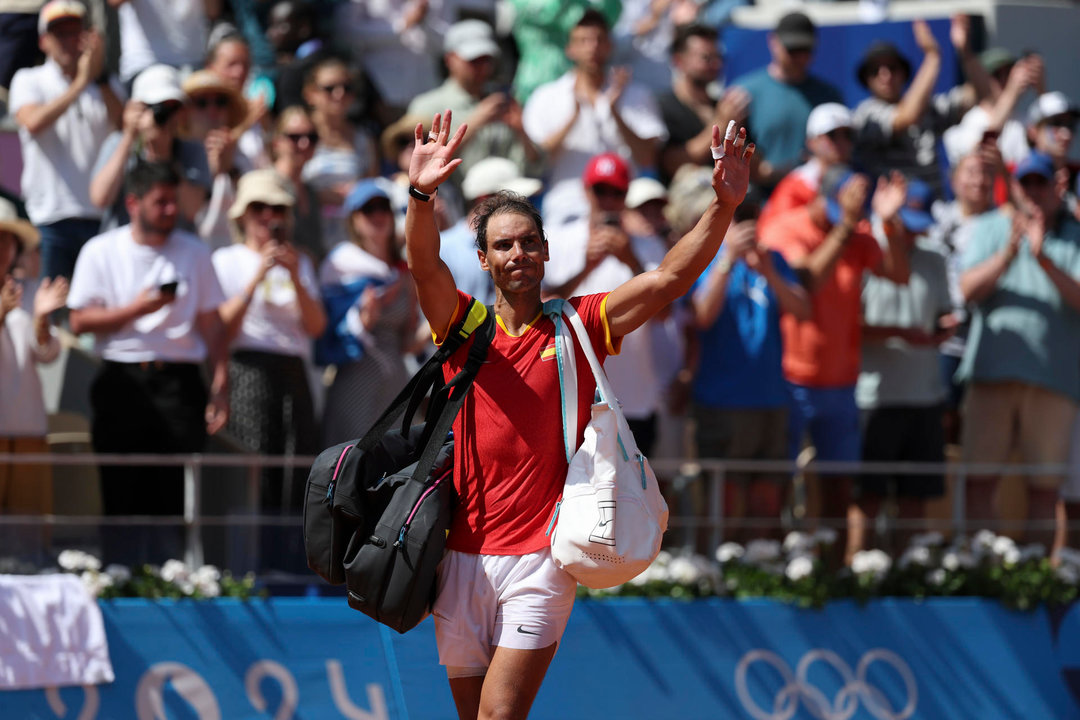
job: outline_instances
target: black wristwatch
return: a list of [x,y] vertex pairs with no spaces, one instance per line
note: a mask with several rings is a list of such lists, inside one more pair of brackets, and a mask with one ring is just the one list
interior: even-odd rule
[[437,190],[437,189],[430,194],[426,194],[417,189],[416,187],[410,184],[409,189],[409,195],[418,200],[425,202],[429,202]]

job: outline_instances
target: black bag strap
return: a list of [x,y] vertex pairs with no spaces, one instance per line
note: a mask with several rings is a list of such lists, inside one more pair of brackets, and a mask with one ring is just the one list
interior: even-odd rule
[[[407,409],[402,419],[402,433],[407,434],[409,423],[419,405],[435,385],[442,380],[442,364],[480,328],[486,328],[477,338],[487,336],[483,343],[481,363],[493,335],[494,323],[493,313],[473,298],[461,320],[452,327],[444,341],[437,350],[414,375],[367,432],[356,444],[356,449],[366,452],[372,450],[390,429],[399,416]],[[430,419],[436,418],[430,405],[426,416]],[[473,351],[479,343],[474,343]]]
[[487,317],[477,332],[463,369],[433,395],[427,414],[425,431],[421,437],[423,449],[417,463],[412,479],[419,482],[425,482],[450,430],[454,420],[463,405],[468,392],[486,358],[488,348],[494,336],[495,324],[493,311],[489,310]]

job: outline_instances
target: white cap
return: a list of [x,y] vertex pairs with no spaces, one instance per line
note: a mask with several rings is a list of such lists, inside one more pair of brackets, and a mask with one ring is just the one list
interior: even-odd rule
[[667,200],[668,192],[664,185],[655,179],[647,177],[641,177],[630,181],[625,201],[627,209],[635,209],[650,201],[657,200]]
[[444,52],[453,53],[467,61],[471,61],[484,56],[498,57],[500,53],[494,38],[491,26],[480,20],[473,19],[460,21],[450,26],[446,33],[444,40]]
[[845,106],[839,103],[824,103],[813,108],[807,120],[806,134],[808,138],[821,136],[840,128],[853,128],[851,111]]
[[173,100],[183,103],[187,98],[181,87],[178,72],[175,68],[162,64],[156,64],[145,69],[136,76],[132,86],[132,99],[148,105],[152,105]]
[[38,17],[38,34],[43,35],[47,32],[50,25],[63,19],[77,19],[85,22],[86,9],[83,4],[74,0],[51,0],[41,7]]
[[1035,125],[1050,117],[1070,113],[1075,115],[1080,113],[1078,109],[1064,93],[1057,91],[1043,93],[1029,108],[1028,117],[1028,125]]
[[517,165],[509,159],[500,157],[489,157],[475,163],[466,174],[462,184],[462,192],[466,200],[470,201],[483,196],[492,195],[502,190],[508,190],[527,197],[534,195],[542,189],[542,182],[537,179],[523,177]]

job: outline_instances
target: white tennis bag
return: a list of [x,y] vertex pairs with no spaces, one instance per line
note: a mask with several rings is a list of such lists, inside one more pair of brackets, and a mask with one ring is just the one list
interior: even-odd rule
[[[668,510],[651,467],[639,450],[606,376],[596,356],[586,329],[570,303],[551,301],[547,304],[554,312],[561,305],[562,312],[556,319],[556,349],[559,365],[565,443],[569,462],[569,469],[550,542],[554,563],[567,571],[582,585],[593,589],[607,588],[627,582],[645,570],[658,555],[668,520]],[[574,450],[573,442],[577,425],[577,376],[571,335],[563,321],[565,316],[583,349],[596,380],[600,400],[593,405],[581,447]]]

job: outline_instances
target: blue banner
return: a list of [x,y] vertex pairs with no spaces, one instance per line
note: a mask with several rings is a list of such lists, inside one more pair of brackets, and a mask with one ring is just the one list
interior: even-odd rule
[[[1080,718],[1080,612],[1076,605],[1055,612],[1012,613],[993,601],[973,599],[881,600],[863,606],[839,601],[818,612],[767,601],[710,600],[690,602],[627,600],[579,602],[530,718],[560,720],[624,718],[753,718],[763,720],[889,720],[953,718]],[[102,602],[116,682],[97,687],[7,692],[0,701],[4,718],[181,720],[349,718],[353,720],[444,720],[457,717],[444,673],[438,664],[431,619],[404,636],[389,631],[348,608],[343,599],[278,599],[266,601],[120,601]]]

